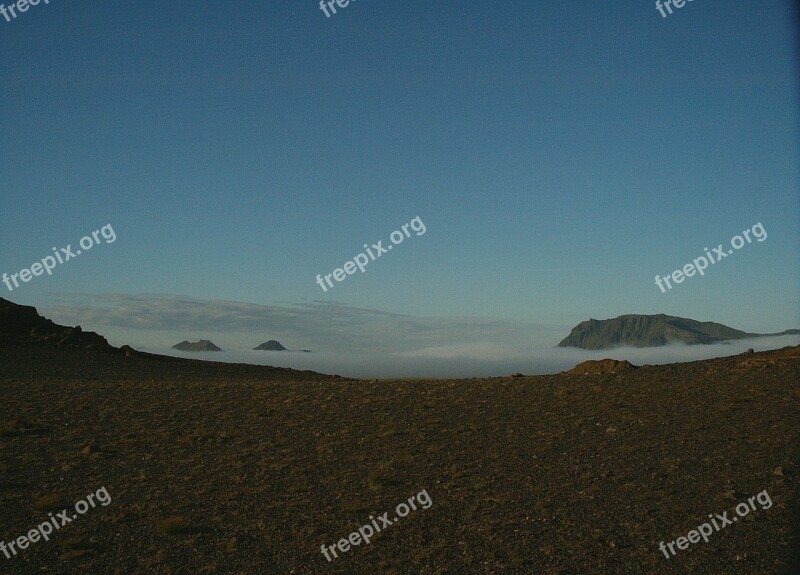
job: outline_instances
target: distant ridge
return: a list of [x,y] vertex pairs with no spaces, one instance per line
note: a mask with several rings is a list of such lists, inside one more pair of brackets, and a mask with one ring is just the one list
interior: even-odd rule
[[199,340],[196,342],[190,342],[185,340],[171,347],[174,349],[194,352],[205,351],[222,351],[221,349],[209,340]]
[[290,350],[286,348],[279,342],[275,340],[270,340],[263,343],[252,349],[258,351],[290,351],[288,352],[297,351],[311,353],[311,351],[306,349],[300,350]]
[[760,334],[744,332],[715,322],[700,322],[695,320],[662,314],[652,315],[644,315],[630,314],[611,319],[601,320],[592,319],[582,322],[573,328],[568,336],[559,343],[557,347],[571,347],[596,350],[610,348],[618,346],[655,347],[678,343],[690,345],[709,344],[756,337],[800,334],[800,330],[793,329],[773,334]]
[[288,349],[281,344],[275,340],[270,340],[266,342],[261,344],[254,348],[254,350],[275,351],[284,351]]

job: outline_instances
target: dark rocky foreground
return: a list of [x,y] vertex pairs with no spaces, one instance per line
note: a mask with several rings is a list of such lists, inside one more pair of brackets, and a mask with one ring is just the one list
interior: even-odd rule
[[[46,345],[0,345],[0,541],[9,542],[103,486],[112,498],[108,507],[99,506],[8,560],[0,553],[0,573],[185,574],[583,574],[791,574],[791,553],[800,547],[795,530],[800,432],[800,348],[682,364],[625,369],[616,373],[439,381],[364,382],[281,369],[232,365]],[[321,555],[320,544],[334,544],[367,522],[425,489],[433,502],[330,563]],[[671,541],[766,489],[774,506],[754,512],[667,560],[657,547],[660,540]]]

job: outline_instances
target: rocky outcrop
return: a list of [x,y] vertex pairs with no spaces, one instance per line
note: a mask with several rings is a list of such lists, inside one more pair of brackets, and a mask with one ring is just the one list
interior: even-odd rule
[[636,315],[632,314],[604,320],[591,319],[580,323],[572,329],[570,334],[559,343],[558,347],[575,347],[585,349],[604,349],[620,346],[649,347],[663,346],[676,343],[689,345],[717,343],[748,338],[795,334],[799,330],[790,330],[774,334],[758,334],[745,332],[714,322],[700,322],[695,320],[662,314],[654,315]]
[[199,340],[196,342],[190,342],[185,340],[171,347],[173,349],[192,352],[211,351],[223,351],[212,342],[208,340]]
[[638,367],[625,360],[602,359],[604,360],[591,360],[583,362],[579,364],[571,370],[563,372],[568,375],[588,375],[611,374],[637,369]]
[[41,316],[34,307],[19,305],[4,299],[0,297],[0,344],[13,345],[34,345],[66,348],[93,349],[108,352],[119,353],[118,349],[111,346],[104,337],[94,332],[84,332],[80,326],[72,327],[61,326]]
[[271,351],[286,351],[287,349],[281,344],[275,340],[270,340],[261,344],[254,348],[254,350]]

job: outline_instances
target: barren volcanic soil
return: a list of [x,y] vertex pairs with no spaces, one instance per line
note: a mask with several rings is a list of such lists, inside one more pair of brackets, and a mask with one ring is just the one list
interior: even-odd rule
[[[63,349],[2,346],[0,354],[0,542],[12,542],[66,507],[72,515],[75,503],[104,486],[112,499],[108,506],[99,505],[8,559],[0,552],[0,573],[39,574],[466,574],[789,574],[791,555],[800,545],[795,530],[800,432],[800,348],[682,364],[643,367],[613,374],[516,377],[451,381],[358,381],[287,370]],[[433,504],[417,510],[330,562],[320,552],[387,511],[425,489]],[[657,545],[685,535],[714,514],[735,516],[734,507],[766,489],[773,507],[754,511],[667,559]]]

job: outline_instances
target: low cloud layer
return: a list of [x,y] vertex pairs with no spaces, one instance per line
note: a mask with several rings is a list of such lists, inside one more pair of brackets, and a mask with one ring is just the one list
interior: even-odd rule
[[[101,332],[114,345],[128,344],[143,351],[218,361],[265,364],[361,378],[422,377],[480,377],[506,375],[517,372],[528,374],[558,373],[588,359],[625,359],[636,365],[681,362],[733,355],[752,348],[758,351],[800,344],[800,336],[765,337],[712,345],[677,345],[654,348],[621,347],[610,350],[593,351],[554,347],[571,329],[567,326],[549,326],[510,320],[470,318],[440,318],[403,315],[327,302],[309,302],[288,306],[273,306],[152,294],[141,295],[111,294],[97,296],[73,294],[62,297],[59,304],[40,310],[48,317],[59,323]],[[202,339],[211,339],[225,351],[192,354],[171,350],[170,346],[184,339]],[[312,349],[314,353],[250,351],[252,347],[269,339],[276,339],[291,349]]]
[[184,353],[166,348],[149,348],[142,351],[217,361],[271,365],[365,379],[374,378],[459,378],[504,376],[519,372],[530,375],[549,374],[567,370],[586,360],[609,358],[629,361],[635,365],[675,363],[735,355],[752,348],[758,352],[793,345],[800,345],[800,335],[737,341],[730,344],[700,345],[692,346],[677,345],[658,348],[618,348],[602,351],[590,351],[571,348],[544,348],[525,350],[507,348],[486,344],[442,347],[402,353],[368,354],[277,352],[262,352],[241,350],[207,353]]

